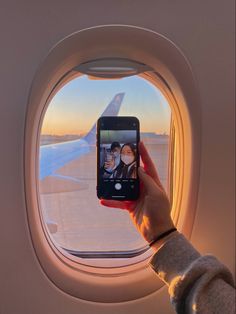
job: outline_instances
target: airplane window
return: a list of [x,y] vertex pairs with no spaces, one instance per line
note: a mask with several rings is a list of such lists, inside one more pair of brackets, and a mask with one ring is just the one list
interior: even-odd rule
[[135,75],[118,79],[95,79],[82,73],[62,87],[54,96],[48,106],[43,118],[40,136],[39,163],[39,198],[42,217],[51,239],[55,245],[80,258],[122,258],[131,257],[142,253],[147,249],[147,245],[136,230],[131,221],[128,212],[117,209],[108,208],[101,205],[96,195],[96,121],[103,114],[123,116],[136,116],[140,122],[141,139],[145,144],[157,167],[162,182],[168,192],[168,181],[169,139],[171,119],[171,109],[163,94],[152,84],[143,77]]

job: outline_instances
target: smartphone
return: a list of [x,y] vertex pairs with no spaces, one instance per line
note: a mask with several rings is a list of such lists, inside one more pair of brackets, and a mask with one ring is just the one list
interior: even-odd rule
[[99,117],[97,124],[97,195],[99,199],[132,200],[138,199],[139,195],[139,180],[138,176],[139,158],[138,144],[140,140],[140,130],[139,121],[136,117],[128,116],[121,116],[117,117],[109,116]]

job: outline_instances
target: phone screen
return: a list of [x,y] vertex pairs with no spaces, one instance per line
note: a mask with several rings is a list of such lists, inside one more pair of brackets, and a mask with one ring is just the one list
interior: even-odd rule
[[139,140],[139,122],[137,118],[133,117],[102,117],[98,120],[97,135],[97,159],[98,163],[97,168],[97,193],[99,198],[111,199],[130,200],[137,199],[139,195],[139,183],[137,171],[139,164],[138,144]]

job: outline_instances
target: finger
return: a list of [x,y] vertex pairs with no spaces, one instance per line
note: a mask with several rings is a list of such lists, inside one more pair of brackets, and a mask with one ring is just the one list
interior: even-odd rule
[[100,204],[108,207],[114,208],[127,209],[127,205],[126,203],[121,201],[111,200],[101,199],[100,202]]
[[155,165],[154,164],[143,142],[140,142],[139,145],[139,149],[140,155],[142,159],[145,169],[148,174],[154,178],[154,177],[158,177],[158,176]]
[[144,165],[144,168],[147,174],[153,178],[153,179],[162,190],[163,188],[163,187],[160,180],[155,166],[145,146],[143,142],[141,141],[139,144],[139,149],[140,155]]
[[160,189],[160,188],[152,177],[146,172],[145,171],[142,167],[139,167],[138,170],[139,177],[141,181],[141,183],[142,181],[147,192],[147,194],[151,195],[155,195],[158,191],[159,193],[158,189]]

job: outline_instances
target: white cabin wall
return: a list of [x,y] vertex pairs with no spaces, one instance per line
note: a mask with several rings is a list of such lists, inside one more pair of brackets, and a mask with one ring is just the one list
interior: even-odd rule
[[233,53],[234,1],[219,1],[207,0],[203,2],[193,1],[128,1],[88,1],[0,1],[0,91],[0,141],[1,145],[0,162],[0,219],[1,223],[0,232],[0,313],[7,314],[55,313],[59,314],[88,313],[143,313],[173,313],[165,289],[143,299],[124,304],[110,305],[89,303],[66,295],[54,286],[43,273],[34,252],[28,228],[24,194],[23,161],[24,129],[27,101],[31,84],[37,70],[51,48],[60,40],[74,32],[88,27],[107,24],[125,24],[148,28],[160,33],[173,41],[183,52],[191,64],[200,91],[202,116],[202,143],[202,159],[198,207],[192,241],[201,252],[211,252],[217,256],[232,269],[234,261],[233,249],[234,219],[234,144],[234,91],[233,80],[234,58]]

